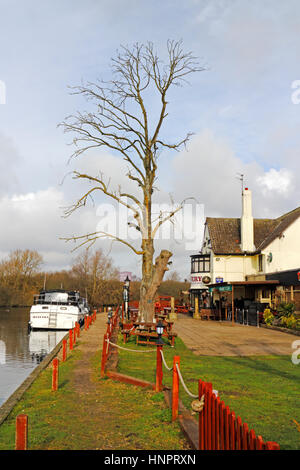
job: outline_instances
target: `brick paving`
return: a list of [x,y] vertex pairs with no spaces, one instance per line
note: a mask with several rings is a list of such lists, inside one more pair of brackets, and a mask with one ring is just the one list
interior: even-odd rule
[[197,320],[185,315],[178,315],[178,319],[174,323],[173,329],[183,341],[187,347],[193,351],[196,355],[221,356],[238,356],[261,355],[291,355],[293,351],[292,344],[297,338],[293,335],[260,327],[238,325],[223,321],[223,322],[208,320]]

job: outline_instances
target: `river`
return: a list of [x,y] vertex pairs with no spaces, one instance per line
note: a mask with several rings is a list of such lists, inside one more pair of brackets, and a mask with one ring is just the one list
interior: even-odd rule
[[40,362],[56,345],[66,335],[67,331],[31,331],[28,335],[28,325],[30,308],[15,308],[11,309],[0,309],[0,406],[4,403]]

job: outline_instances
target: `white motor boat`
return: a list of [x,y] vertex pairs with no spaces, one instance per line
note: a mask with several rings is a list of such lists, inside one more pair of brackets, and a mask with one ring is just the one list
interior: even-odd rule
[[67,330],[74,328],[77,321],[81,326],[84,322],[84,317],[89,314],[89,307],[86,299],[80,297],[79,291],[53,290],[42,290],[38,295],[34,296],[34,303],[31,308],[30,313],[29,329]]

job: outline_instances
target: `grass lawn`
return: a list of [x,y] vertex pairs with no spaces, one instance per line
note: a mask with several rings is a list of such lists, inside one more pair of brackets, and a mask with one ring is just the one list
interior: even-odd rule
[[[178,337],[173,348],[166,344],[164,348],[164,355],[168,367],[172,366],[173,356],[180,356],[180,369],[186,386],[193,394],[197,394],[198,378],[212,383],[214,389],[218,390],[220,398],[227,405],[248,424],[250,429],[253,428],[257,435],[261,435],[265,441],[275,441],[279,443],[281,449],[300,449],[300,435],[293,420],[300,422],[299,392],[300,376],[300,365],[293,365],[290,356],[259,356],[235,357],[197,356],[190,351]],[[155,383],[156,353],[136,353],[119,350],[119,372],[150,381]],[[136,345],[134,336],[124,345],[120,335],[119,344],[129,349],[142,350],[156,348],[152,346]],[[180,398],[188,409],[192,400],[180,383]],[[163,365],[163,385],[172,386],[172,374]]]
[[65,363],[60,363],[59,370],[59,388],[57,392],[51,392],[52,367],[42,371],[38,378],[28,390],[7,419],[0,427],[0,450],[13,450],[15,443],[15,420],[17,415],[23,413],[28,414],[28,450],[127,450],[167,450],[171,449],[178,450],[189,449],[188,445],[182,434],[178,423],[171,423],[171,411],[166,407],[163,394],[105,379],[100,380],[101,351],[91,357],[90,364],[92,375],[92,382],[91,389],[79,396],[74,387],[74,381],[77,361],[81,359],[79,341]]

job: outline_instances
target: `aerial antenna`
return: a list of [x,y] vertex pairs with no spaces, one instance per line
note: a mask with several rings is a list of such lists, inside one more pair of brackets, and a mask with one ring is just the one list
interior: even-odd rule
[[244,174],[238,173],[236,174],[239,175],[235,177],[241,181],[241,186],[242,192],[243,194],[244,186]]

